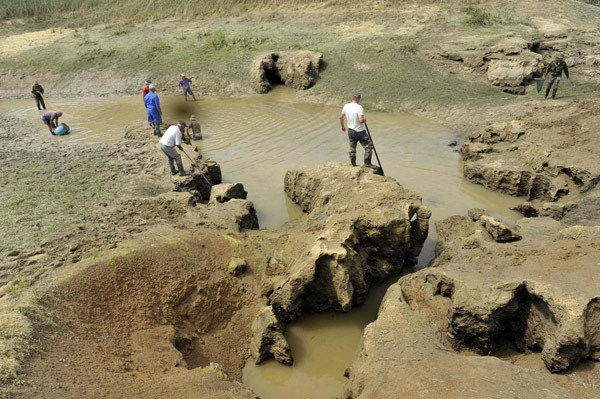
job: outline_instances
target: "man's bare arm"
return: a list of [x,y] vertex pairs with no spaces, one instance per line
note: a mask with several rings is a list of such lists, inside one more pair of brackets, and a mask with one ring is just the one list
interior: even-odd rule
[[346,129],[344,123],[344,115],[345,114],[341,113],[339,118],[340,120],[341,129],[342,131],[346,131]]

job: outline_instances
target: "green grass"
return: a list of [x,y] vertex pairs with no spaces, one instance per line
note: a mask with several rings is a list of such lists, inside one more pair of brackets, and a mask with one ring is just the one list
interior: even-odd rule
[[[96,22],[108,22],[115,19],[136,21],[148,19],[180,17],[187,18],[216,15],[225,16],[240,15],[251,10],[276,8],[285,5],[330,4],[345,4],[342,0],[325,1],[321,0],[190,0],[129,0],[125,1],[119,0],[3,0],[0,10],[0,19],[26,18],[51,19],[65,13],[71,13],[70,18],[86,20],[92,15]],[[396,0],[392,2],[401,2],[401,0]]]
[[96,170],[105,167],[105,161],[101,159],[63,161],[61,156],[58,160],[43,156],[36,162],[25,161],[21,163],[12,161],[10,165],[0,166],[0,184],[8,189],[1,192],[1,196],[3,205],[0,209],[0,219],[4,221],[0,231],[0,241],[4,244],[3,249],[27,246],[32,242],[39,243],[57,238],[71,231],[100,210],[99,202],[112,200],[116,190],[109,184],[98,177]]
[[[365,91],[365,105],[384,110],[412,109],[416,106],[429,105],[437,108],[467,104],[487,106],[520,99],[502,93],[479,77],[457,76],[435,67],[422,56],[423,50],[473,37],[475,48],[504,35],[529,36],[532,29],[527,17],[514,1],[454,0],[444,3],[425,1],[419,4],[441,8],[429,22],[407,33],[398,32],[407,1],[391,0],[372,3],[357,4],[350,15],[343,0],[289,0],[278,2],[269,0],[161,1],[156,0],[119,2],[115,0],[104,0],[101,8],[98,1],[88,0],[21,1],[11,0],[3,7],[13,15],[29,13],[31,21],[15,28],[19,32],[44,29],[51,26],[44,16],[49,3],[58,11],[72,10],[69,17],[52,22],[57,30],[71,26],[75,31],[49,45],[29,50],[10,57],[0,57],[0,73],[22,72],[32,76],[42,71],[69,79],[79,73],[114,70],[116,91],[134,93],[139,90],[140,76],[152,79],[160,88],[173,86],[178,75],[184,71],[195,78],[194,86],[200,93],[223,94],[252,94],[250,67],[254,58],[264,51],[305,49],[323,52],[326,66],[311,93],[323,100],[342,102],[353,89]],[[353,37],[352,25],[365,22],[386,28],[372,34]],[[586,85],[573,89],[589,92]],[[582,11],[574,7],[570,14]]]
[[467,1],[464,10],[467,16],[466,22],[467,24],[477,26],[490,25],[496,22],[496,17],[486,8],[481,6],[473,1]]

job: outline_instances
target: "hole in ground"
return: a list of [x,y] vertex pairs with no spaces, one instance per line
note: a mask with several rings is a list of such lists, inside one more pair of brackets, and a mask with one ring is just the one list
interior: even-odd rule
[[264,68],[265,74],[267,80],[271,86],[281,85],[285,84],[284,83],[281,78],[280,74],[276,66],[272,67],[274,68]]
[[539,53],[540,49],[540,42],[531,42],[533,43],[528,43],[528,46],[529,50],[535,53]]
[[197,338],[190,338],[176,337],[175,340],[174,345],[177,350],[182,353],[182,354],[187,366],[187,369],[194,369],[200,367],[207,367],[210,363],[209,359],[206,358],[202,352],[202,342]]

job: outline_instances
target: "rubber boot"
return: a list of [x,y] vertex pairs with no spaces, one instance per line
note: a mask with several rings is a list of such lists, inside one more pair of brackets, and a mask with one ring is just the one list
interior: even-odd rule
[[556,98],[557,90],[558,89],[554,89],[552,95],[552,99],[554,100]]
[[551,89],[551,87],[548,87],[545,94],[545,99],[547,99]]
[[350,153],[350,161],[352,166],[357,166],[356,161],[356,154]]

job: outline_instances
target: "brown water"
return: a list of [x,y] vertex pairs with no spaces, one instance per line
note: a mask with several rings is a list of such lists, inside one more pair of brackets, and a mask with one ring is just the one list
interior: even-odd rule
[[[294,92],[281,88],[266,95],[241,98],[209,98],[185,105],[181,97],[161,98],[165,120],[176,120],[194,113],[202,125],[204,138],[197,146],[203,153],[220,163],[225,181],[243,183],[256,207],[261,228],[276,227],[298,216],[298,208],[283,194],[283,178],[286,170],[294,167],[331,161],[348,162],[347,138],[339,129],[339,107],[298,102]],[[436,123],[406,114],[387,114],[366,111],[369,126],[386,174],[419,193],[433,212],[432,222],[456,214],[465,214],[469,208],[480,207],[505,220],[512,220],[519,216],[508,208],[519,203],[519,199],[492,192],[466,181],[462,176],[459,155],[446,145],[456,137],[456,133]],[[244,370],[244,381],[263,399],[279,398],[326,399],[342,396],[344,381],[343,373],[357,351],[364,327],[375,318],[379,302],[385,290],[381,288],[378,294],[369,295],[367,304],[345,315],[335,314],[308,315],[289,326],[287,335],[296,361],[293,367],[282,366],[272,361],[257,367],[250,361]],[[123,127],[136,120],[145,119],[145,111],[140,96],[123,98],[63,99],[50,100],[53,109],[59,109],[65,113],[63,120],[72,127],[72,133],[54,140],[97,142],[117,142],[122,139]],[[0,111],[34,121],[41,134],[49,134],[41,121],[33,100],[5,100],[0,102]],[[422,268],[433,258],[436,234],[432,224],[432,231],[418,262]],[[359,148],[358,159],[363,154]]]

